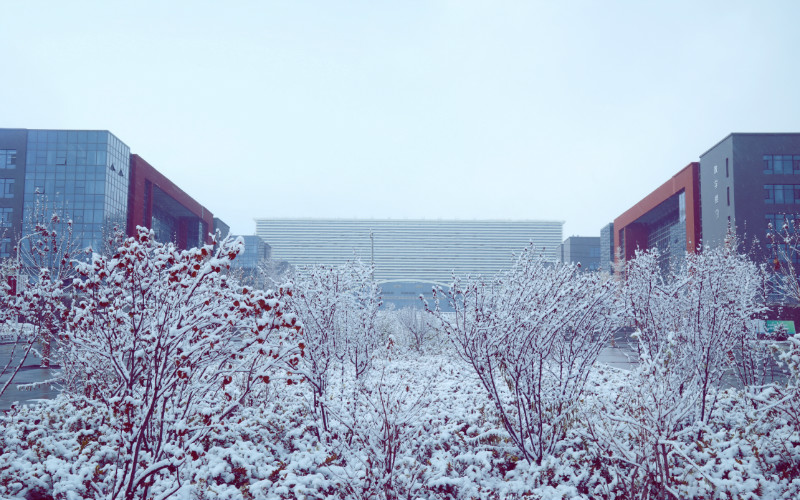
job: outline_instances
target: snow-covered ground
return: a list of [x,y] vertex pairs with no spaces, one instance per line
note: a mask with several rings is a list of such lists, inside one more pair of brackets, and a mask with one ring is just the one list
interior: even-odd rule
[[[636,425],[619,427],[621,417],[614,421],[619,406],[633,403],[620,397],[633,380],[631,372],[597,364],[589,381],[582,406],[554,455],[537,464],[522,460],[499,421],[492,402],[471,369],[447,350],[422,354],[410,350],[394,349],[377,360],[368,380],[360,387],[345,369],[332,377],[329,405],[334,416],[330,434],[318,436],[307,384],[272,386],[252,400],[233,424],[218,429],[179,473],[182,486],[175,498],[577,498],[624,498],[635,489],[636,466],[608,458],[610,442],[598,442],[592,434],[603,426],[605,439],[626,439]],[[795,498],[800,492],[800,435],[778,414],[764,420],[740,392],[732,389],[718,393],[716,413],[710,425],[680,434],[669,458],[682,497],[719,498]],[[35,491],[56,493],[58,498],[80,498],[91,495],[91,482],[103,481],[103,467],[113,446],[87,405],[61,398],[24,408],[4,417],[4,430],[0,445],[0,495],[23,495]],[[622,445],[637,455],[635,440]]]

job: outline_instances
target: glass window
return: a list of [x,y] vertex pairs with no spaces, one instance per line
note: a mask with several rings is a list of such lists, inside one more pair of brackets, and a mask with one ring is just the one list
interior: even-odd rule
[[15,183],[15,179],[0,179],[0,198],[13,198],[15,190],[14,189]]
[[12,250],[11,240],[9,237],[0,238],[0,257],[11,257],[11,248]]
[[763,171],[764,174],[786,175],[793,174],[800,174],[800,155],[763,155],[764,168]]
[[0,228],[5,229],[11,228],[12,224],[13,208],[7,207],[0,207]]
[[17,150],[13,149],[0,149],[0,169],[12,169],[16,168]]

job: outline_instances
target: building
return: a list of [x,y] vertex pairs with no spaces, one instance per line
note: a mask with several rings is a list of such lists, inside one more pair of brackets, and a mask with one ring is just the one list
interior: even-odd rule
[[600,269],[605,272],[612,273],[614,272],[614,262],[616,253],[614,243],[614,223],[609,223],[600,230]]
[[130,148],[112,133],[102,130],[62,130],[0,129],[0,222],[3,232],[0,256],[9,256],[17,239],[31,232],[30,224],[37,206],[46,205],[52,209],[61,210],[72,219],[75,238],[81,248],[102,249],[113,228],[119,228],[132,235],[137,223],[152,228],[164,239],[170,239],[183,247],[195,245],[206,237],[213,218],[210,212],[195,201],[138,156],[130,154]]
[[[739,235],[751,242],[755,237],[763,242],[769,223],[781,228],[785,219],[794,220],[800,212],[800,133],[732,133],[726,137],[700,156],[700,184],[701,188],[703,241],[704,245],[716,245],[723,241],[729,226],[735,227]],[[766,254],[769,249],[757,247]]]
[[230,232],[230,226],[219,218],[215,217],[213,219],[213,233],[219,233],[222,238],[228,236]]
[[206,208],[192,198],[137,154],[130,155],[131,175],[129,187],[129,205],[127,213],[127,234],[133,234],[137,225],[152,228],[158,241],[171,241],[181,248],[197,247],[210,241],[209,234],[214,225],[213,216]]
[[699,163],[692,163],[615,220],[614,227],[615,248],[621,248],[625,260],[631,258],[637,248],[643,249],[657,247],[663,253],[676,257],[686,251],[693,252],[701,242],[706,246],[719,245],[724,239],[730,227],[734,228],[757,259],[768,258],[771,249],[762,245],[752,245],[755,241],[763,242],[769,224],[780,228],[785,220],[794,221],[800,215],[800,133],[731,133],[701,155]]
[[263,239],[256,235],[249,235],[245,236],[240,236],[244,241],[244,250],[231,262],[231,270],[237,270],[241,273],[243,281],[251,285],[259,284],[259,265],[265,265],[270,258],[271,254],[271,248]]
[[600,237],[593,237],[571,236],[564,240],[562,246],[562,254],[561,258],[564,263],[580,264],[582,270],[596,271],[600,269],[600,256],[601,252],[600,241]]
[[634,257],[637,250],[658,249],[664,266],[673,265],[683,259],[685,252],[695,252],[701,240],[701,198],[699,170],[701,164],[692,162],[659,187],[614,220],[613,224],[614,236],[614,248],[620,248],[622,258],[628,260]]
[[492,275],[509,268],[513,261],[513,254],[519,252],[531,242],[549,259],[555,261],[559,256],[563,222],[530,220],[458,220],[384,219],[279,219],[257,218],[255,232],[272,246],[272,259],[289,261],[295,268],[316,264],[337,265],[356,258],[367,264],[374,263],[376,280],[381,284],[385,301],[400,305],[419,305],[419,294],[429,295],[433,285],[446,286],[451,283],[453,275]]

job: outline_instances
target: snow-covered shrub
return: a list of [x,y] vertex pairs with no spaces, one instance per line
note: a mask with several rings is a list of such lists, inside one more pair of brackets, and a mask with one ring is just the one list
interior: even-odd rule
[[[425,348],[437,337],[437,332],[433,325],[433,317],[420,308],[410,307],[405,307],[395,311],[395,317],[402,328],[400,330],[409,340],[408,344],[419,353],[424,352]],[[439,345],[433,348],[439,349],[443,346]]]
[[112,257],[94,255],[91,263],[78,263],[79,278],[73,283],[80,296],[71,310],[59,339],[65,395],[87,401],[105,424],[104,435],[115,458],[99,466],[101,473],[92,485],[97,494],[110,498],[139,498],[162,497],[180,489],[180,467],[204,454],[203,440],[216,427],[232,419],[250,393],[275,375],[269,368],[287,358],[292,365],[299,362],[292,334],[301,328],[293,317],[283,311],[284,297],[292,292],[282,289],[275,292],[235,290],[228,286],[223,272],[241,249],[241,240],[223,240],[215,250],[213,245],[184,251],[154,241],[152,233],[140,227],[137,237],[125,240]]
[[594,415],[585,419],[591,440],[597,443],[606,466],[619,481],[615,488],[629,498],[661,498],[674,491],[674,485],[678,479],[675,468],[680,459],[676,443],[689,441],[698,401],[696,376],[676,354],[679,342],[674,334],[667,333],[658,349],[642,349],[639,363],[628,376],[625,384],[615,391],[602,394],[599,405],[593,408]]
[[737,252],[739,245],[731,232],[722,246],[704,249],[698,254],[685,254],[683,265],[673,273],[664,273],[660,268],[658,250],[640,252],[627,264],[623,291],[628,321],[637,332],[639,351],[653,360],[670,345],[671,363],[693,373],[692,387],[685,388],[697,393],[697,414],[691,417],[707,423],[715,406],[711,395],[732,368],[744,386],[765,381],[769,354],[757,339],[755,317],[765,310],[764,295],[764,276],[761,270],[744,255]]
[[[52,210],[45,201],[37,197],[30,218],[26,222],[32,232],[19,239],[13,256],[3,260],[0,270],[3,279],[0,283],[0,318],[7,327],[5,333],[13,332],[10,338],[2,340],[13,342],[12,354],[0,372],[7,379],[0,389],[1,396],[12,383],[23,364],[29,361],[31,354],[41,359],[41,367],[49,367],[52,359],[52,338],[62,328],[71,296],[71,280],[76,275],[74,259],[81,257],[77,242],[73,237],[73,223],[64,215],[63,210]],[[17,325],[18,321],[26,326]]]
[[[788,348],[778,354],[778,358],[788,371],[788,376],[784,384],[774,384],[774,393],[769,394],[770,403],[768,410],[776,411],[783,416],[794,429],[800,437],[800,337],[795,334],[787,339]],[[781,351],[776,345],[775,349]]]
[[445,294],[455,313],[444,313],[438,307],[432,312],[456,347],[459,355],[474,369],[495,405],[502,424],[523,458],[537,464],[556,451],[558,443],[575,423],[575,416],[588,375],[600,351],[618,326],[614,284],[597,273],[586,273],[571,265],[547,262],[529,246],[519,257],[511,270],[491,280],[471,279],[464,281],[456,278],[448,292],[436,291],[435,297]]
[[756,336],[754,318],[763,311],[763,274],[747,257],[738,253],[736,239],[731,233],[723,246],[705,249],[699,254],[686,254],[682,267],[667,274],[660,265],[658,251],[639,252],[626,266],[622,296],[625,304],[628,323],[634,327],[638,350],[638,365],[632,369],[628,383],[602,403],[596,412],[603,418],[589,421],[588,427],[594,440],[603,444],[600,455],[620,480],[620,488],[629,496],[648,495],[680,497],[679,488],[690,474],[701,474],[698,464],[694,464],[685,451],[686,444],[700,439],[711,425],[724,378],[733,367],[744,385],[763,381],[767,371],[758,371],[766,365],[766,355]]
[[352,261],[340,266],[313,266],[299,271],[292,282],[295,293],[287,303],[289,310],[303,322],[304,354],[302,362],[293,368],[302,373],[309,386],[313,398],[312,407],[319,418],[320,429],[326,433],[330,428],[327,402],[328,388],[334,367],[342,368],[343,362],[352,365],[355,378],[363,377],[371,365],[374,352],[379,343],[376,333],[376,322],[380,300],[380,292],[372,277],[373,269],[357,261]]

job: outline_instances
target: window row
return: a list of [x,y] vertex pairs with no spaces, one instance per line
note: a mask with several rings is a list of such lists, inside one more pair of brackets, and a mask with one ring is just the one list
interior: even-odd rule
[[764,165],[763,174],[800,174],[800,155],[763,155]]
[[765,190],[764,200],[765,204],[800,204],[800,184],[776,185],[769,184],[764,186],[764,192]]
[[48,150],[46,151],[38,151],[29,153],[27,161],[27,165],[57,165],[61,166],[68,165],[98,165],[105,166],[107,162],[108,158],[106,151],[76,151],[54,150]]
[[794,233],[799,223],[800,225],[800,216],[793,214],[765,213],[766,227],[767,234],[771,231],[777,233],[781,233],[784,231],[784,227],[790,233]]
[[26,194],[33,194],[35,193],[51,195],[57,193],[68,195],[71,194],[78,194],[93,195],[105,193],[105,181],[79,181],[71,180],[61,181],[47,180],[43,182],[35,182],[26,183],[25,190]]
[[0,169],[14,169],[16,166],[16,161],[17,151],[14,149],[0,149]]
[[88,131],[66,130],[28,130],[28,142],[72,143],[99,143],[106,144],[109,139],[109,133],[105,131]]

